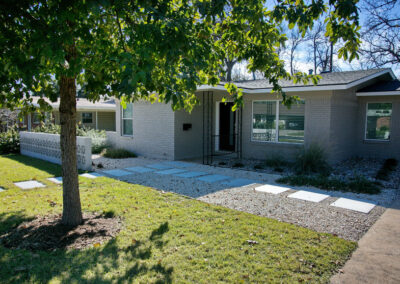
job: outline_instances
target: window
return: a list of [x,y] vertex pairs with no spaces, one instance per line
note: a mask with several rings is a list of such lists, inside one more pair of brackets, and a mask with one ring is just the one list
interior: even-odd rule
[[37,113],[33,113],[33,117],[32,119],[34,124],[39,124],[41,121],[40,115]]
[[86,123],[91,124],[93,123],[93,113],[82,113],[82,123]]
[[366,139],[375,140],[390,140],[390,129],[392,110],[392,103],[367,103],[366,124]]
[[121,106],[122,112],[122,135],[125,136],[132,136],[133,134],[133,104],[131,103],[129,104],[127,104],[125,109],[122,107]]
[[285,106],[279,101],[253,101],[253,118],[252,141],[269,142],[279,142],[300,143],[304,143],[304,121],[305,103],[302,101],[292,105],[290,109]]

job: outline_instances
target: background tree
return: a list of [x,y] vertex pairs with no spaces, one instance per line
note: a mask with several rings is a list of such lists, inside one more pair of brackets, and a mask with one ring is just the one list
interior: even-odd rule
[[322,21],[318,21],[312,30],[307,33],[307,49],[309,52],[308,61],[313,63],[313,70],[316,75],[319,72],[329,71],[330,72],[338,70],[338,66],[334,66],[334,57],[337,53],[334,45],[326,35],[326,25]]
[[[104,93],[121,99],[123,106],[127,102],[141,99],[171,103],[173,110],[183,108],[190,111],[198,101],[194,94],[196,86],[204,84],[216,85],[228,49],[230,57],[248,61],[249,72],[260,70],[273,85],[275,91],[282,91],[277,80],[290,77],[275,51],[284,38],[277,29],[284,19],[293,27],[297,24],[299,31],[305,33],[326,10],[328,4],[322,1],[282,0],[273,9],[266,9],[262,0],[228,0],[200,1],[172,0],[149,1],[145,0],[75,1],[52,0],[44,1],[23,0],[0,3],[0,80],[0,106],[9,108],[30,106],[32,93],[43,97],[38,102],[43,109],[51,109],[43,98],[56,99],[58,84],[60,97],[61,148],[63,187],[63,208],[62,223],[68,225],[82,224],[82,216],[79,192],[76,158],[76,85],[84,86],[89,101],[97,101]],[[327,31],[332,42],[343,39],[345,43],[338,55],[346,59],[354,59],[359,44],[357,30],[358,16],[354,1],[348,0],[335,1],[331,0],[332,12],[328,18]],[[235,101],[234,110],[242,103],[242,92],[233,84],[227,84],[226,88]],[[284,94],[284,102],[288,104],[295,99]],[[224,13],[224,7],[229,4],[232,8],[229,14]],[[310,78],[297,76],[295,80]],[[215,40],[215,35],[221,35],[220,39]]]
[[365,15],[364,26],[362,33],[362,37],[363,43],[361,48],[362,60],[365,67],[370,68],[370,67],[379,68],[389,64],[400,65],[400,1],[396,0],[365,0],[361,6],[362,13]]

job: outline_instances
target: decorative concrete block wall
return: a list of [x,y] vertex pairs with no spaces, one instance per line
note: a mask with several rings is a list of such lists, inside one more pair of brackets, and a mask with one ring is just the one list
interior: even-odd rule
[[[24,155],[44,160],[61,165],[60,135],[56,134],[52,134],[31,132],[20,132],[20,150],[22,155]],[[92,166],[91,153],[91,138],[87,137],[77,137],[77,165],[79,169],[86,170],[91,170]]]

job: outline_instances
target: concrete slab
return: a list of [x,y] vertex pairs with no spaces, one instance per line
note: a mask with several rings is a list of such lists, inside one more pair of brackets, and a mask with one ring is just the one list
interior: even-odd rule
[[256,191],[268,193],[275,194],[275,195],[290,190],[290,188],[278,186],[266,184],[266,185],[259,186],[255,188]]
[[241,178],[236,178],[238,179],[234,179],[223,181],[220,183],[226,185],[230,187],[238,187],[247,186],[252,184],[256,184],[260,182],[258,182],[253,180]]
[[126,168],[124,169],[126,170],[137,173],[144,173],[153,172],[154,170],[154,169],[138,166],[134,167],[132,167]]
[[353,253],[350,259],[340,271],[340,272],[332,277],[330,282],[334,284],[351,283],[400,283],[400,218],[400,199],[397,199],[381,216],[377,221],[359,241],[357,250]]
[[52,177],[54,178],[50,178],[46,179],[57,184],[62,184],[62,177]]
[[194,171],[190,171],[188,172],[176,174],[174,174],[175,176],[185,178],[191,178],[198,177],[210,174],[206,172],[198,172]]
[[116,169],[112,170],[110,170],[102,171],[106,174],[118,177],[129,175],[133,174],[132,173],[127,171]]
[[166,161],[168,162],[164,162],[162,163],[168,166],[180,168],[189,168],[194,166],[194,164],[185,162],[177,161]]
[[308,201],[315,202],[319,202],[329,197],[329,195],[317,193],[306,191],[301,190],[287,196],[290,198],[293,198]]
[[178,169],[172,168],[174,169],[170,169],[161,171],[154,172],[157,174],[168,175],[182,173],[187,172],[187,171],[182,169]]
[[45,187],[47,186],[37,181],[32,180],[30,181],[16,182],[13,184],[22,189],[31,189],[43,187]]
[[161,163],[158,164],[154,164],[146,165],[146,167],[147,167],[158,170],[161,170],[170,169],[174,167]]
[[90,173],[85,173],[80,175],[80,176],[93,179],[104,176],[96,172],[92,172]]
[[377,205],[373,203],[360,201],[351,199],[343,198],[339,198],[334,202],[330,205],[332,206],[351,210],[364,213],[368,213]]
[[207,176],[198,177],[197,180],[203,181],[205,182],[212,183],[228,179],[232,178],[231,177],[222,175],[205,175]]

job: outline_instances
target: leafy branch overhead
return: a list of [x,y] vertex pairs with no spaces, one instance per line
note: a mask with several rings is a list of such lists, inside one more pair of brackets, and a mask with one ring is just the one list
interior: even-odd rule
[[[274,86],[275,91],[280,92],[279,80],[293,78],[284,68],[284,63],[279,59],[278,50],[285,40],[278,27],[284,21],[288,21],[291,28],[297,27],[303,35],[312,28],[315,21],[325,15],[327,26],[326,34],[332,42],[343,41],[344,45],[339,51],[339,56],[349,60],[356,58],[359,44],[357,1],[346,0],[314,1],[290,0],[278,1],[274,7],[268,7],[262,0],[205,0],[191,1],[177,0],[151,1],[141,0],[125,1],[121,0],[105,1],[88,0],[71,3],[67,1],[33,1],[23,0],[1,5],[0,43],[2,47],[0,54],[0,106],[19,107],[28,105],[32,94],[56,100],[59,92],[57,81],[63,76],[76,78],[77,84],[84,87],[89,100],[95,101],[105,94],[112,95],[127,101],[145,99],[171,102],[174,109],[184,108],[190,111],[197,102],[194,92],[197,86],[204,84],[213,85],[218,84],[226,56],[249,62],[248,71],[260,71]],[[242,101],[241,91],[230,84],[226,87],[239,106]],[[294,79],[302,80],[307,77],[298,78],[305,74],[297,74]],[[41,106],[47,105],[43,99]],[[74,57],[69,55],[73,49]]]

